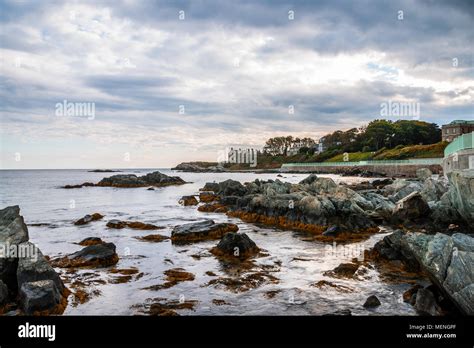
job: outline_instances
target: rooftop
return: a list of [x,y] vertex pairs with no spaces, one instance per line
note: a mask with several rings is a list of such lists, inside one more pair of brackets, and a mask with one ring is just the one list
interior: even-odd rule
[[474,120],[455,120],[451,122],[450,121],[449,125],[464,124],[470,124],[474,125]]

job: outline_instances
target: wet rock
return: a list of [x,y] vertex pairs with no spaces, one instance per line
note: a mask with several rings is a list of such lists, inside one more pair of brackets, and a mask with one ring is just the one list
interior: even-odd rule
[[148,187],[150,188],[147,188],[147,190],[152,191],[156,189],[152,187]]
[[374,308],[380,306],[381,304],[379,300],[375,295],[372,295],[368,297],[363,305],[363,307],[368,308]]
[[430,209],[428,205],[424,200],[419,192],[415,191],[401,199],[397,202],[393,214],[393,220],[401,222],[412,222],[423,219],[427,219],[430,213]]
[[101,238],[95,237],[89,237],[84,239],[78,243],[79,245],[84,246],[95,245],[104,243],[104,242]]
[[341,229],[337,226],[329,226],[323,233],[324,236],[337,236],[341,231]]
[[69,268],[74,267],[105,267],[113,265],[117,263],[119,259],[116,250],[115,244],[111,243],[102,243],[104,244],[91,245],[84,248],[79,251],[64,257],[58,258],[51,261],[52,265],[55,267]]
[[204,192],[200,192],[199,197],[200,202],[207,203],[209,203],[217,200],[218,198],[218,197],[214,192],[210,191],[202,191]]
[[180,204],[184,206],[189,206],[196,205],[198,204],[198,200],[194,197],[196,196],[189,195],[187,196],[183,196],[179,201]]
[[67,185],[63,186],[63,188],[68,189],[80,188],[85,187],[91,187],[95,186],[95,184],[90,182],[86,182],[82,184],[72,185]]
[[424,181],[425,180],[432,177],[431,176],[434,174],[427,168],[421,168],[416,170],[416,174],[417,178]]
[[409,289],[403,293],[403,301],[412,305],[414,305],[416,301],[416,297],[418,290],[423,288],[423,286],[416,284]]
[[213,202],[215,203],[207,203],[202,205],[198,207],[198,211],[203,212],[207,212],[224,213],[228,211],[228,208],[222,204],[217,202]]
[[53,308],[58,307],[61,302],[61,296],[60,292],[52,280],[42,280],[38,281],[24,283],[20,289],[20,302],[25,313],[25,314],[30,315],[34,314],[38,312],[49,311]]
[[64,285],[59,276],[46,259],[41,252],[33,243],[25,242],[20,245],[24,250],[28,250],[28,256],[18,258],[17,276],[18,288],[21,288],[24,283],[30,282],[34,282],[42,280],[51,280],[55,285],[57,289],[61,292],[64,290]]
[[271,283],[275,284],[279,282],[279,279],[268,273],[262,272],[254,272],[249,274],[241,275],[238,277],[220,277],[212,280],[208,282],[208,286],[213,286],[237,293],[241,292],[245,292],[259,287],[266,284]]
[[422,288],[417,291],[416,296],[414,307],[420,314],[425,315],[435,316],[440,315],[440,310],[436,302],[436,300],[432,292],[427,289]]
[[338,277],[348,278],[352,278],[358,269],[360,265],[353,263],[341,263],[341,264],[332,270],[323,273],[324,275]]
[[121,229],[126,227],[126,223],[127,222],[116,219],[114,219],[107,222],[106,226],[110,228]]
[[257,254],[260,250],[254,242],[244,233],[242,234],[230,232],[225,234],[217,245],[217,246],[211,249],[211,253],[217,256],[223,257],[227,257],[240,259],[244,259],[248,258]]
[[133,229],[144,230],[151,230],[162,229],[163,227],[136,221],[123,221],[115,219],[109,221],[106,225],[107,227],[117,229],[122,229],[126,227]]
[[142,241],[153,242],[161,242],[170,238],[166,236],[158,234],[150,234],[152,235],[148,235],[141,237],[134,237],[137,239]]
[[102,219],[104,216],[98,213],[95,213],[91,215],[86,215],[82,218],[74,222],[75,225],[84,225],[92,221],[96,221]]
[[205,240],[218,239],[222,237],[225,233],[230,232],[238,232],[238,226],[234,224],[230,223],[216,223],[212,220],[205,220],[205,221],[176,226],[173,230],[171,234],[171,240],[177,243],[184,242],[195,242]]

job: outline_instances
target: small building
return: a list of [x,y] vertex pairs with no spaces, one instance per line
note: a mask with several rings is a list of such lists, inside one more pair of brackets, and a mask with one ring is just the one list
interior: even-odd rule
[[442,126],[442,140],[444,141],[451,142],[460,135],[470,133],[474,131],[474,121],[460,120],[455,120],[447,124]]

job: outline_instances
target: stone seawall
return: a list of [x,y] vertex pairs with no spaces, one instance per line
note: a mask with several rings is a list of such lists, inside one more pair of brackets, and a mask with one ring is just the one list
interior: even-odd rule
[[365,171],[375,173],[379,173],[386,176],[393,177],[416,177],[416,170],[422,168],[427,168],[431,170],[433,174],[442,174],[443,170],[441,165],[433,165],[412,164],[408,165],[380,165],[340,166],[304,166],[284,167],[280,168],[282,172],[299,172],[310,173],[333,174],[350,174],[358,171],[363,172]]

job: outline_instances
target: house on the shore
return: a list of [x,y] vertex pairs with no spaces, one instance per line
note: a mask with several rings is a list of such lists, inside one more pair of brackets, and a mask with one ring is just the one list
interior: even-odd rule
[[451,142],[460,135],[469,133],[474,132],[474,121],[460,120],[455,120],[447,124],[442,126],[442,140],[444,141]]

